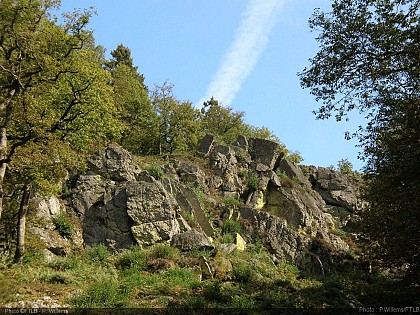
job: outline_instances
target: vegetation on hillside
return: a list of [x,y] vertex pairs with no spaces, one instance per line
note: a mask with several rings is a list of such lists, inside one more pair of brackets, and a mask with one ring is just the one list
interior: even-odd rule
[[334,0],[331,12],[316,11],[310,21],[310,28],[319,32],[317,39],[320,45],[320,50],[311,61],[311,65],[300,74],[302,87],[310,89],[312,94],[324,104],[315,112],[318,118],[323,119],[333,116],[339,121],[346,118],[348,112],[357,110],[366,116],[367,126],[361,126],[353,136],[358,137],[360,145],[363,149],[362,156],[366,163],[365,172],[367,176],[366,198],[370,203],[369,209],[362,214],[365,234],[370,238],[371,250],[384,266],[407,270],[407,281],[419,286],[420,276],[420,230],[418,220],[420,205],[420,132],[420,47],[419,43],[420,15],[420,2],[416,0]]
[[[280,141],[270,130],[245,124],[243,113],[224,106],[212,98],[204,103],[201,110],[195,109],[189,100],[177,100],[171,83],[164,82],[151,89],[144,84],[144,76],[133,63],[130,49],[121,44],[112,51],[110,61],[105,58],[103,48],[96,45],[93,34],[87,27],[93,11],[85,10],[64,14],[61,23],[51,13],[60,7],[60,0],[1,0],[0,6],[0,226],[2,235],[13,235],[16,246],[14,264],[10,265],[10,257],[2,256],[0,287],[9,289],[0,291],[0,304],[41,296],[43,292],[53,292],[60,301],[76,307],[147,307],[162,306],[185,307],[233,307],[242,308],[380,306],[384,300],[393,305],[410,305],[419,286],[420,272],[420,231],[417,218],[420,207],[419,183],[420,173],[419,32],[420,4],[419,0],[333,0],[332,12],[315,11],[309,26],[319,32],[320,50],[300,75],[302,86],[309,89],[322,104],[316,117],[343,119],[349,111],[357,110],[366,115],[367,125],[356,132],[366,163],[366,197],[371,206],[361,214],[370,257],[393,276],[404,275],[406,282],[377,273],[366,273],[357,266],[321,279],[301,274],[294,266],[274,261],[262,246],[254,245],[246,252],[229,254],[233,265],[226,278],[201,281],[188,261],[196,261],[201,255],[217,257],[217,252],[181,253],[172,248],[158,245],[146,250],[136,248],[120,253],[110,253],[102,246],[47,262],[36,252],[25,253],[26,218],[31,197],[64,194],[65,182],[85,166],[86,155],[110,142],[116,142],[136,155],[169,155],[193,151],[205,134],[210,133],[220,142],[231,143],[240,135]],[[72,224],[61,214],[53,224],[63,237],[73,236]],[[360,178],[345,159],[337,165],[342,173]],[[222,234],[225,242],[230,242],[237,226],[227,224]],[[161,167],[151,162],[148,170],[158,180],[163,174]],[[254,174],[247,174],[249,189],[258,189],[258,181]],[[297,152],[287,156],[296,163],[302,160]]]
[[[245,252],[234,252],[226,256],[220,255],[213,251],[196,251],[184,253],[168,245],[158,244],[146,250],[135,247],[121,253],[111,254],[104,245],[95,246],[80,254],[74,254],[67,257],[59,257],[47,262],[41,253],[29,251],[22,263],[2,270],[1,286],[9,289],[0,292],[0,305],[23,300],[35,301],[41,299],[46,291],[64,306],[88,308],[120,308],[124,307],[137,308],[167,307],[184,309],[227,308],[255,310],[259,312],[279,308],[353,308],[368,305],[372,307],[383,306],[383,302],[387,300],[387,305],[400,306],[410,305],[416,298],[417,291],[399,290],[398,281],[378,274],[370,274],[356,267],[350,268],[344,273],[318,277],[301,274],[295,266],[282,262],[275,262],[262,244],[249,245]],[[218,274],[224,276],[204,280],[194,267],[203,255],[219,263]],[[225,264],[227,260],[231,261],[233,265]]]

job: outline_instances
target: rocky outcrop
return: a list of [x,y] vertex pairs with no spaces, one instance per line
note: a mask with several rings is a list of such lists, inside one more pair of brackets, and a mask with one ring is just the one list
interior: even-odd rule
[[346,208],[349,212],[354,212],[360,204],[359,193],[359,186],[355,180],[336,171],[320,167],[318,168],[314,167],[310,167],[310,175],[309,179],[314,190],[320,194],[325,201],[327,205]]
[[[169,159],[161,163],[165,175],[157,180],[146,171],[134,165],[130,153],[112,144],[89,159],[89,170],[86,174],[80,175],[72,196],[72,206],[81,219],[85,245],[103,243],[116,250],[126,248],[133,244],[145,246],[165,241],[182,250],[192,250],[196,248],[217,248],[217,252],[229,253],[235,250],[246,250],[246,244],[261,240],[275,257],[293,262],[308,272],[323,273],[333,270],[335,264],[348,249],[347,244],[333,232],[347,220],[339,211],[346,211],[345,216],[352,214],[358,206],[357,187],[347,178],[325,169],[309,167],[309,177],[302,172],[301,167],[285,159],[280,145],[273,141],[240,137],[231,146],[219,144],[212,136],[208,135],[203,140],[194,159],[200,159],[199,164],[188,160]],[[242,225],[242,232],[235,234],[236,244],[214,245],[211,240],[215,232],[214,225],[220,225],[227,220],[236,220]],[[229,201],[233,206],[225,206]]]
[[139,181],[133,181],[127,182],[126,189],[127,199],[126,210],[128,215],[134,222],[131,228],[131,231],[138,244],[144,246],[150,245],[164,241],[169,241],[175,235],[181,232],[181,227],[178,220],[178,216],[180,216],[180,209],[174,198],[168,194],[161,183],[157,181],[152,177],[146,174],[142,174]]
[[257,239],[261,239],[263,242],[272,253],[281,259],[285,259],[289,261],[294,261],[298,252],[303,249],[302,241],[299,233],[294,230],[289,228],[286,220],[266,212],[246,207],[240,208],[241,222],[245,229],[246,233],[245,235],[249,242],[252,242]]
[[132,162],[132,158],[129,152],[118,146],[119,145],[111,144],[105,150],[99,151],[91,156],[88,160],[88,167],[93,173],[98,174],[104,177],[108,177],[116,181],[122,181],[135,180],[136,168]]
[[126,182],[116,182],[97,174],[81,175],[77,182],[72,201],[73,208],[80,217],[83,229],[83,237],[85,245],[90,246],[102,243],[114,249],[119,249],[126,248],[135,243],[131,230],[134,223],[132,219],[128,216],[126,208],[127,201]]
[[310,166],[309,169],[309,180],[313,190],[319,194],[326,203],[324,210],[332,216],[337,227],[346,229],[348,227],[348,223],[355,217],[354,213],[364,207],[364,202],[361,200],[359,191],[360,183],[352,177],[346,176],[336,171],[326,168]]
[[67,231],[71,234],[71,238],[61,235],[56,225],[56,221],[59,216],[67,216],[65,206],[61,200],[54,196],[44,197],[37,196],[32,199],[31,203],[34,207],[34,210],[30,215],[28,219],[28,225],[27,229],[28,233],[31,238],[36,238],[38,242],[43,244],[43,251],[44,257],[48,260],[52,259],[55,256],[65,256],[69,254],[74,250],[80,250],[83,246],[82,230],[80,226],[73,221],[68,220],[69,228],[71,224],[71,231]]

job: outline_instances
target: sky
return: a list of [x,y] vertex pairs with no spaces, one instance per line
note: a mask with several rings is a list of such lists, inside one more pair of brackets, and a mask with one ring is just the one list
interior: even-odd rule
[[130,48],[134,63],[145,78],[146,85],[151,89],[167,81],[174,84],[174,94],[177,99],[190,101],[198,107],[212,96],[235,111],[245,111],[245,122],[258,127],[266,127],[275,133],[290,151],[298,151],[304,159],[303,164],[327,167],[347,158],[358,171],[364,163],[356,158],[361,148],[356,148],[357,140],[344,140],[345,131],[355,131],[365,121],[356,113],[350,116],[350,122],[337,122],[333,120],[316,120],[312,111],[320,107],[308,90],[301,88],[297,73],[302,71],[319,49],[315,39],[317,34],[309,30],[308,20],[316,7],[329,12],[331,1],[325,0],[126,0],[122,1],[108,0],[62,0],[62,11],[71,11],[75,8],[95,7],[97,15],[92,17],[89,28],[93,30],[96,43],[106,49],[107,55],[121,43]]

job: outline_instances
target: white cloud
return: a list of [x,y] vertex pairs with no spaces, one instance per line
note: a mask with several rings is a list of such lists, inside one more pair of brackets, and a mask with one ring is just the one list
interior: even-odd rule
[[250,75],[266,45],[270,34],[278,18],[278,17],[285,0],[250,0],[248,4],[236,33],[234,40],[224,56],[218,70],[209,85],[205,96],[197,104],[200,108],[204,101],[208,100],[212,96],[226,106],[231,104],[245,79]]

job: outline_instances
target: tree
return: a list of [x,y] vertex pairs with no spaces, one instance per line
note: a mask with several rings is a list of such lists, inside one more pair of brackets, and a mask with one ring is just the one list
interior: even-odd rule
[[418,216],[420,207],[418,195],[419,188],[420,138],[419,68],[420,62],[420,0],[335,0],[332,5],[332,12],[326,13],[316,10],[310,21],[310,27],[320,32],[317,39],[321,48],[314,58],[310,60],[311,66],[299,74],[303,88],[309,88],[318,101],[322,101],[323,105],[315,112],[318,118],[329,118],[334,114],[338,121],[345,117],[348,112],[356,109],[367,118],[367,126],[361,126],[353,136],[357,136],[363,149],[362,157],[367,163],[365,170],[369,179],[367,194],[370,207],[363,215],[367,233],[378,246],[377,252],[384,263],[390,266],[402,266],[407,264],[417,275],[415,279],[419,280],[420,256],[420,227],[413,223]]
[[232,108],[222,106],[219,102],[212,97],[209,101],[204,102],[203,107],[201,110],[201,124],[204,131],[229,144],[236,140],[239,135],[244,135],[250,132],[250,126],[246,125],[243,120],[244,116],[244,112],[234,112]]
[[119,45],[116,50],[111,52],[113,59],[108,63],[112,78],[111,84],[113,88],[115,102],[120,114],[119,118],[122,125],[122,134],[120,142],[123,147],[136,154],[144,155],[157,153],[156,149],[157,145],[158,122],[158,118],[150,101],[148,93],[148,89],[144,83],[144,76],[139,74],[136,67],[132,65],[131,51],[123,45]]
[[195,149],[199,140],[202,135],[199,124],[198,118],[199,114],[197,110],[193,108],[192,103],[187,101],[180,101],[175,98],[172,93],[173,85],[166,82],[161,86],[156,86],[154,91],[152,91],[151,100],[159,119],[159,154],[167,153],[171,154],[175,152],[189,151]]
[[116,68],[120,65],[124,65],[137,71],[137,67],[133,67],[133,60],[131,56],[131,50],[127,47],[122,44],[119,44],[116,49],[111,52],[112,59],[109,61],[105,63],[105,66],[112,70]]
[[[101,66],[101,51],[92,47],[93,41],[92,33],[84,29],[89,20],[90,12],[76,12],[65,15],[66,19],[62,26],[57,25],[48,12],[53,8],[58,8],[59,1],[37,0],[5,0],[0,3],[0,27],[2,31],[0,38],[0,123],[1,130],[0,140],[0,215],[2,211],[6,185],[19,193],[14,195],[21,197],[19,216],[19,241],[16,260],[20,260],[23,254],[24,227],[26,211],[30,194],[39,192],[44,183],[58,181],[67,173],[62,170],[72,166],[69,160],[74,159],[80,161],[93,143],[103,142],[116,136],[119,131],[114,119],[116,113],[109,84],[110,78],[108,74]],[[7,185],[6,181],[15,185]]]

